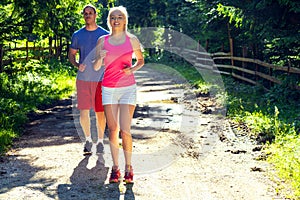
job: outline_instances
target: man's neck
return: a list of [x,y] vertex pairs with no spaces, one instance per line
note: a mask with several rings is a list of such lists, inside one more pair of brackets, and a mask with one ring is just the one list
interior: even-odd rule
[[85,29],[89,31],[93,31],[97,29],[98,27],[96,23],[92,24],[87,24],[85,25]]

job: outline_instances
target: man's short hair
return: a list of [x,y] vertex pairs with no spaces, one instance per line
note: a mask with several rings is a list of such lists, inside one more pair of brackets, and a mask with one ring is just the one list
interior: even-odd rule
[[86,8],[92,8],[94,11],[94,13],[97,13],[96,10],[95,6],[91,5],[93,4],[89,4],[87,5],[83,8],[82,13],[83,14]]

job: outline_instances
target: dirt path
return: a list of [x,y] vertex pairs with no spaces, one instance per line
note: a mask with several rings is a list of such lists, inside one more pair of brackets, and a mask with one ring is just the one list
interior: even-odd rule
[[[35,115],[31,122],[26,128],[25,134],[15,142],[13,149],[0,159],[0,199],[131,199],[193,199],[258,200],[284,199],[276,195],[273,183],[267,179],[267,175],[269,167],[267,163],[254,160],[260,155],[260,151],[254,151],[258,147],[244,136],[234,133],[229,124],[222,116],[211,113],[218,108],[209,97],[197,98],[183,85],[184,81],[173,72],[163,73],[153,69],[149,66],[146,66],[136,74],[139,86],[138,105],[133,122],[134,151],[133,160],[135,175],[135,181],[134,185],[109,184],[108,180],[111,164],[111,160],[107,136],[105,140],[105,151],[104,155],[83,156],[78,123],[78,112],[73,107],[72,99],[64,100],[49,108],[45,108]],[[120,161],[124,160],[121,151]],[[124,162],[120,162],[121,170]]]

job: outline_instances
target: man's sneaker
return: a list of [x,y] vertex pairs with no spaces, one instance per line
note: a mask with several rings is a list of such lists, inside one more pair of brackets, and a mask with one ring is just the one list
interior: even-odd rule
[[89,155],[93,153],[91,151],[92,147],[92,142],[88,141],[86,141],[86,144],[85,142],[83,153],[84,151],[84,155]]
[[118,183],[120,181],[121,173],[119,169],[115,170],[112,168],[111,174],[109,180],[110,183]]
[[125,183],[133,183],[133,174],[134,176],[132,166],[130,166],[129,169],[125,169],[125,173],[124,180]]
[[104,152],[104,144],[101,142],[99,142],[96,147],[96,154],[103,154]]

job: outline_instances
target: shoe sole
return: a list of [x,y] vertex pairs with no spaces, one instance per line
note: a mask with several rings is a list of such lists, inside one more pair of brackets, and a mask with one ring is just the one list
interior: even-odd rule
[[91,155],[93,153],[91,152],[84,152],[83,154],[84,156]]
[[124,182],[124,185],[133,185],[135,183],[133,182]]
[[133,184],[135,182],[132,180],[124,180],[124,183],[127,184]]
[[109,183],[120,183],[120,180],[110,180]]

